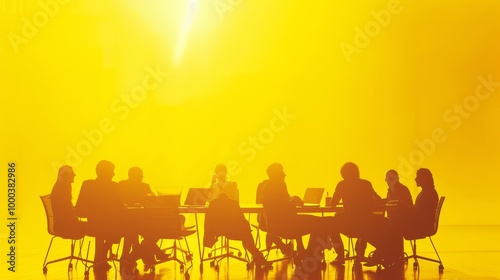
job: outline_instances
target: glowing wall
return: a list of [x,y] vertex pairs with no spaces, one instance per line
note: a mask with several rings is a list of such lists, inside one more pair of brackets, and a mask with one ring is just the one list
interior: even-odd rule
[[43,1],[4,1],[1,8],[0,39],[1,156],[3,165],[14,159],[18,165],[18,214],[30,225],[44,227],[45,223],[38,195],[49,193],[55,180],[55,169],[61,164],[72,164],[77,175],[74,187],[75,199],[83,180],[95,177],[94,168],[99,159],[108,159],[116,164],[116,180],[125,180],[128,168],[135,165],[143,168],[146,181],[159,190],[175,192],[208,185],[215,164],[228,163],[231,179],[238,181],[242,203],[253,203],[257,184],[266,178],[265,169],[272,161],[284,164],[290,193],[302,195],[306,187],[326,187],[330,195],[340,178],[339,169],[345,161],[359,164],[362,177],[371,180],[377,192],[385,197],[384,173],[389,169],[397,169],[415,197],[418,192],[414,179],[415,170],[422,166],[433,170],[439,194],[448,196],[441,221],[447,224],[500,224],[500,217],[491,211],[499,200],[500,136],[499,130],[500,78],[500,5],[494,1],[316,1],[128,1]]

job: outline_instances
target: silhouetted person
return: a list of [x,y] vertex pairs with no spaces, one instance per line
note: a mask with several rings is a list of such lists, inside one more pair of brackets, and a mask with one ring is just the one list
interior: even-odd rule
[[[292,238],[297,240],[297,245],[299,252],[299,259],[313,256],[318,249],[322,250],[328,247],[328,235],[333,232],[338,233],[335,229],[334,217],[320,217],[309,215],[301,215],[297,214],[297,206],[303,206],[302,200],[296,196],[290,196],[284,179],[286,175],[281,164],[277,163],[273,163],[267,169],[269,180],[264,188],[262,201],[268,224],[268,232],[275,235],[285,238]],[[302,235],[310,234],[308,246],[305,252],[301,241]]]
[[236,200],[230,199],[224,192],[215,199],[210,202],[205,217],[205,227],[203,243],[205,247],[212,247],[216,242],[218,236],[225,236],[230,239],[237,240],[241,240],[245,249],[249,251],[252,256],[254,261],[257,266],[268,266],[271,264],[265,260],[262,253],[256,248],[248,221],[245,219],[244,214]]
[[119,186],[122,200],[127,205],[131,206],[135,204],[138,204],[143,206],[150,202],[154,195],[148,183],[143,182],[143,172],[141,168],[137,167],[131,167],[128,172],[128,179],[119,182]]
[[342,180],[337,185],[331,201],[332,206],[336,206],[342,199],[344,211],[342,215],[335,216],[340,219],[341,228],[341,232],[349,236],[357,237],[360,241],[356,243],[356,254],[362,256],[366,247],[366,242],[370,243],[378,249],[379,253],[377,261],[385,260],[386,263],[392,263],[395,259],[397,254],[402,253],[403,249],[398,247],[398,240],[397,236],[392,230],[388,219],[380,215],[374,214],[379,196],[377,195],[369,181],[360,178],[358,167],[354,163],[348,162],[342,166],[341,171]]
[[102,160],[97,164],[96,169],[97,178],[92,180],[87,180],[83,182],[76,206],[77,214],[82,217],[87,217],[92,236],[95,236],[95,246],[94,271],[101,271],[111,267],[107,263],[107,254],[113,243],[118,243],[123,233],[123,224],[125,209],[120,197],[120,193],[117,182],[112,181],[114,174],[114,164],[106,160]]
[[[257,217],[259,224],[260,229],[267,232],[266,235],[266,249],[269,250],[274,243],[279,248],[282,254],[287,255],[291,255],[292,251],[291,243],[285,244],[279,236],[273,234],[268,232],[266,215],[260,212]],[[270,180],[264,180],[258,185],[257,192],[256,196],[258,196],[256,200],[257,204],[262,204],[262,197],[264,188]]]
[[413,236],[420,237],[430,233],[434,230],[434,224],[436,211],[439,199],[437,191],[435,189],[433,176],[429,169],[421,168],[417,171],[415,180],[417,185],[422,188],[415,201],[414,207],[403,205],[399,210],[403,211],[403,218],[397,221],[401,227],[405,237],[410,238]]
[[79,220],[76,214],[75,208],[72,203],[72,184],[74,181],[75,174],[73,171],[72,167],[66,165],[59,168],[57,180],[53,187],[50,197],[51,201],[54,218],[54,231],[58,236],[69,237],[74,236],[83,237],[83,235],[87,234],[87,223]]
[[215,169],[214,174],[212,178],[208,201],[209,202],[218,197],[222,193],[226,193],[227,197],[236,201],[239,201],[238,194],[237,183],[233,181],[227,180],[227,167],[222,164],[218,164]]
[[[126,206],[145,206],[153,201],[155,197],[154,193],[151,190],[149,184],[143,182],[143,171],[138,167],[131,167],[128,172],[128,179],[119,182],[118,184],[122,201]],[[139,224],[134,221],[130,221],[126,226],[123,248],[121,258],[123,260],[132,262],[138,259],[136,258],[143,257],[144,262],[149,264],[153,262],[155,253],[158,253],[158,258],[164,258],[164,254],[156,245],[156,240],[152,239],[149,243],[154,243],[148,245],[148,241],[144,242],[143,248],[153,247],[153,251],[145,250],[141,250],[139,242],[139,238],[140,228]]]
[[[411,206],[413,205],[413,202],[411,194],[408,188],[399,181],[399,176],[396,170],[392,170],[387,171],[385,178],[388,188],[386,199],[387,204],[393,204],[397,203],[402,205]],[[396,220],[401,219],[402,211],[398,211],[396,208],[392,207],[387,210],[387,217],[392,220]],[[401,232],[401,229],[397,229],[397,223],[393,223],[395,224],[394,230]],[[377,265],[374,263],[367,263],[366,266],[372,266]],[[364,247],[366,248],[366,244]]]
[[[390,169],[386,174],[385,180],[388,186],[386,201],[389,203],[397,203],[401,205],[412,206],[413,202],[411,194],[408,188],[399,181],[399,176],[397,171]],[[393,217],[399,213],[394,209],[387,210],[387,214],[389,218]]]

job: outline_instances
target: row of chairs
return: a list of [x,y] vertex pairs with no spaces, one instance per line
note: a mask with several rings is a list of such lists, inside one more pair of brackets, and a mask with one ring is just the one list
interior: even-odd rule
[[[149,229],[143,229],[154,231],[161,240],[160,246],[161,250],[165,252],[168,257],[155,262],[148,268],[153,274],[156,265],[170,261],[174,261],[180,264],[180,268],[188,280],[189,276],[189,270],[192,266],[193,255],[189,248],[189,245],[186,238],[196,232],[192,227],[183,228],[178,208],[162,208],[158,213],[150,216],[154,221],[154,225]],[[94,262],[88,255],[90,248],[90,242],[88,243],[86,256],[82,256],[82,252],[85,242],[85,238],[84,234],[71,236],[66,236],[58,234],[54,231],[54,215],[50,195],[40,196],[46,214],[47,224],[47,231],[52,236],[45,257],[43,264],[43,273],[47,275],[48,269],[48,265],[55,263],[69,260],[68,270],[73,269],[73,260],[77,266],[79,260],[85,267],[84,275],[87,280],[89,276],[89,270],[94,266]],[[49,254],[52,247],[53,241],[57,238],[70,241],[70,254],[64,257],[51,260],[48,261]],[[164,248],[162,246],[165,239],[173,240],[172,246]],[[111,253],[108,260],[119,261],[116,254]],[[180,241],[185,241],[186,249],[182,248]],[[116,250],[120,250],[119,244]],[[75,251],[78,246],[78,253]]]
[[[82,249],[84,245],[84,236],[72,237],[59,236],[55,233],[53,228],[54,222],[52,209],[50,195],[40,196],[46,213],[48,233],[52,236],[43,264],[43,274],[47,273],[49,264],[69,260],[68,269],[73,269],[73,260],[82,262],[85,266],[85,276],[88,277],[88,272],[94,263],[87,256],[82,258]],[[186,237],[196,232],[190,228],[180,228],[181,223],[175,218],[180,216],[173,207],[173,213],[163,212],[158,218],[158,222],[163,223],[160,228],[164,229],[161,236],[162,239],[173,239],[175,243],[170,247],[162,249],[168,252],[169,257],[153,264],[152,270],[154,273],[154,265],[169,261],[175,261],[179,263],[183,272],[189,278],[189,270],[192,266],[193,255],[189,249],[188,243]],[[405,256],[405,260],[414,259],[413,269],[419,269],[418,259],[439,263],[439,273],[445,269],[431,237],[437,233],[440,214],[445,197],[441,197],[438,204],[436,212],[433,232],[425,236],[415,236],[405,239],[410,241],[412,251],[410,255]],[[200,270],[203,271],[203,261],[209,261],[214,268],[218,269],[220,260],[227,258],[234,258],[247,263],[247,268],[251,270],[252,266],[249,256],[246,251],[244,257],[239,249],[230,246],[228,238],[222,238],[220,246],[213,249],[208,253],[208,258],[203,258],[205,251],[203,248]],[[70,255],[65,257],[47,261],[52,244],[56,237],[70,240]],[[429,239],[436,254],[437,259],[430,258],[422,256],[417,253],[417,240],[424,239]],[[259,225],[252,225],[257,231],[256,243],[260,246],[260,231],[266,231]],[[347,260],[365,257],[352,254],[349,249],[345,256]],[[262,250],[267,257],[272,250],[278,248],[267,246]],[[278,258],[269,260],[273,262],[280,261],[291,258],[291,256],[286,256],[283,258]],[[187,250],[183,249],[180,245],[179,240],[184,240]],[[78,254],[75,254],[76,247],[80,248]],[[291,242],[297,237],[290,237]],[[90,247],[90,242],[87,249],[87,255]],[[350,237],[349,245],[353,244]],[[187,263],[192,264],[186,268]]]

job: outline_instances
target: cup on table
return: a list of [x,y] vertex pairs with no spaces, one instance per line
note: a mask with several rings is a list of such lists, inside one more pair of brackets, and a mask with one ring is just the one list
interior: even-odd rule
[[332,197],[327,197],[329,196],[325,197],[325,206],[330,206],[331,205],[331,201]]

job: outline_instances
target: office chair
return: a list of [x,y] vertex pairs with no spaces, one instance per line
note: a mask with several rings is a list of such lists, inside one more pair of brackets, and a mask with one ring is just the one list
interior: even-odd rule
[[[438,229],[440,215],[443,203],[444,203],[445,197],[441,196],[438,203],[435,214],[434,224],[434,228],[432,232],[428,234],[421,236],[404,236],[404,239],[409,240],[411,245],[412,250],[412,254],[404,258],[406,262],[409,259],[413,258],[414,260],[413,267],[415,271],[419,268],[418,259],[426,260],[429,261],[439,263],[438,269],[440,273],[444,271],[444,267],[441,260],[437,250],[432,240],[432,236],[433,236],[437,233]],[[435,253],[436,253],[437,259],[434,259],[418,255],[417,252],[417,240],[422,239],[426,239],[424,238],[428,238],[432,245]]]
[[[84,240],[84,233],[68,236],[59,234],[54,231],[54,214],[52,208],[52,204],[50,194],[47,195],[39,196],[43,204],[46,216],[47,224],[47,231],[52,237],[47,250],[43,265],[43,272],[45,275],[48,271],[48,265],[54,263],[69,260],[68,269],[69,270],[73,268],[72,260],[81,261],[87,263],[92,263],[92,261],[81,257],[81,251]],[[47,261],[53,241],[57,237],[71,241],[70,248],[70,255],[65,257],[53,260]],[[77,242],[79,246],[79,254],[76,256],[74,253]]]
[[[234,238],[237,240],[237,238],[232,237],[232,231],[227,229],[234,227],[234,225],[227,221],[227,215],[233,214],[240,209],[239,204],[233,200],[229,199],[227,195],[222,194],[210,203],[205,216],[205,228],[203,242],[203,248],[201,254],[200,272],[203,272],[203,262],[210,261],[210,266],[217,270],[219,269],[219,263],[224,259],[235,259],[246,263],[247,269],[252,269],[252,262],[246,249],[244,249],[244,253],[238,248],[230,246],[230,240]],[[211,248],[206,259],[205,256],[205,247]],[[220,245],[217,245],[216,238],[218,241],[220,236]],[[212,247],[216,244],[215,248]]]
[[[178,207],[151,207],[144,210],[149,211],[148,215],[151,223],[147,223],[144,227],[145,234],[151,234],[161,240],[160,249],[166,254],[166,258],[156,261],[148,268],[153,273],[154,273],[156,265],[170,261],[179,262],[181,273],[183,273],[186,279],[189,279],[189,271],[192,267],[193,254],[190,250],[186,237],[196,233],[196,230],[189,230],[193,227],[183,227],[184,219],[182,215],[180,215]],[[173,240],[172,246],[163,248],[162,246],[164,239]],[[183,249],[180,240],[184,240],[187,249]],[[185,267],[189,263],[189,267]]]
[[[267,233],[267,220],[264,212],[257,215],[257,224],[252,224],[252,226],[256,231],[256,236],[255,241],[256,247],[260,249],[262,245],[260,231]],[[270,259],[269,256],[272,250],[279,250],[278,246],[269,243],[266,237],[265,248],[260,250],[264,255],[267,261],[272,262],[276,262],[284,260],[292,259],[292,254],[283,256],[282,258],[277,257],[276,259]],[[256,204],[262,205],[262,195],[266,180],[258,185],[256,193]],[[285,239],[285,244],[289,244],[291,253],[293,253],[293,240]]]

